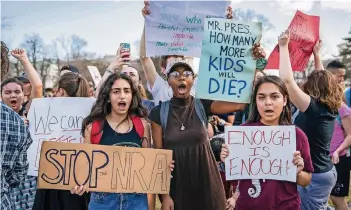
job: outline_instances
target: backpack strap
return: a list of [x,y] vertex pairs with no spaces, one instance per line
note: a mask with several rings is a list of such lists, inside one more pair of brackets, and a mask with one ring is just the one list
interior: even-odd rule
[[195,99],[195,110],[197,114],[197,115],[199,118],[205,129],[207,134],[208,134],[208,119],[204,108],[202,103],[200,99],[196,98]]
[[92,124],[92,126],[90,140],[92,144],[99,144],[101,139],[102,135],[101,127],[102,121],[94,121]]
[[134,116],[131,117],[132,121],[132,122],[136,130],[136,131],[140,137],[142,139],[144,136],[144,126],[140,117]]
[[164,136],[166,130],[168,117],[170,104],[170,101],[164,101],[166,102],[162,102],[160,106],[160,120],[163,133]]

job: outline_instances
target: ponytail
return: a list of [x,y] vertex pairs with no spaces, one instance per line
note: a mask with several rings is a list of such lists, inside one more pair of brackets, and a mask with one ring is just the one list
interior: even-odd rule
[[77,91],[75,95],[77,96],[75,97],[89,97],[89,85],[86,79],[79,75],[78,74],[78,79],[77,81],[78,87]]
[[60,88],[64,89],[68,96],[71,97],[89,97],[89,86],[87,81],[80,75],[75,73],[69,72],[67,72],[61,77],[59,82],[58,84],[58,88]]

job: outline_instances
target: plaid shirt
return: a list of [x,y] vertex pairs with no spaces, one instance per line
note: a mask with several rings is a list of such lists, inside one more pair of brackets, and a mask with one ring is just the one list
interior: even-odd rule
[[1,178],[1,192],[0,209],[10,210],[14,209],[14,204],[10,196],[10,187],[17,187],[24,178],[27,173],[28,167],[27,154],[27,150],[32,142],[28,129],[21,117],[10,108],[0,102],[1,107],[0,118],[0,144],[1,148],[0,159],[1,164],[0,168]]

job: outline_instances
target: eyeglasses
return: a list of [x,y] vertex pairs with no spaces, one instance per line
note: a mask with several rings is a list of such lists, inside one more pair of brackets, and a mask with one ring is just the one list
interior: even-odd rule
[[184,76],[186,78],[190,78],[194,76],[193,72],[191,71],[185,71],[182,73],[176,72],[178,71],[174,71],[167,76],[170,78],[172,78],[177,79],[181,77],[182,76]]

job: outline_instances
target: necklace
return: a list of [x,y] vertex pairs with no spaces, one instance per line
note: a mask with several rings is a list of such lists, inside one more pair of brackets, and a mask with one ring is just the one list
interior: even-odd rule
[[115,133],[114,131],[115,135],[119,136],[117,135],[119,134],[117,130],[118,126],[120,126],[126,119],[128,123],[128,131],[125,133],[127,133],[132,129],[130,125],[129,117],[127,117],[127,118],[123,120],[123,121],[116,125],[115,130],[114,128]]
[[181,121],[177,114],[173,108],[172,104],[171,106],[172,112],[173,112],[177,119],[180,123],[181,125],[180,130],[183,131],[186,129],[184,125],[184,120],[186,119],[184,119],[187,114],[191,104],[189,104],[186,109],[183,116],[183,118]]

